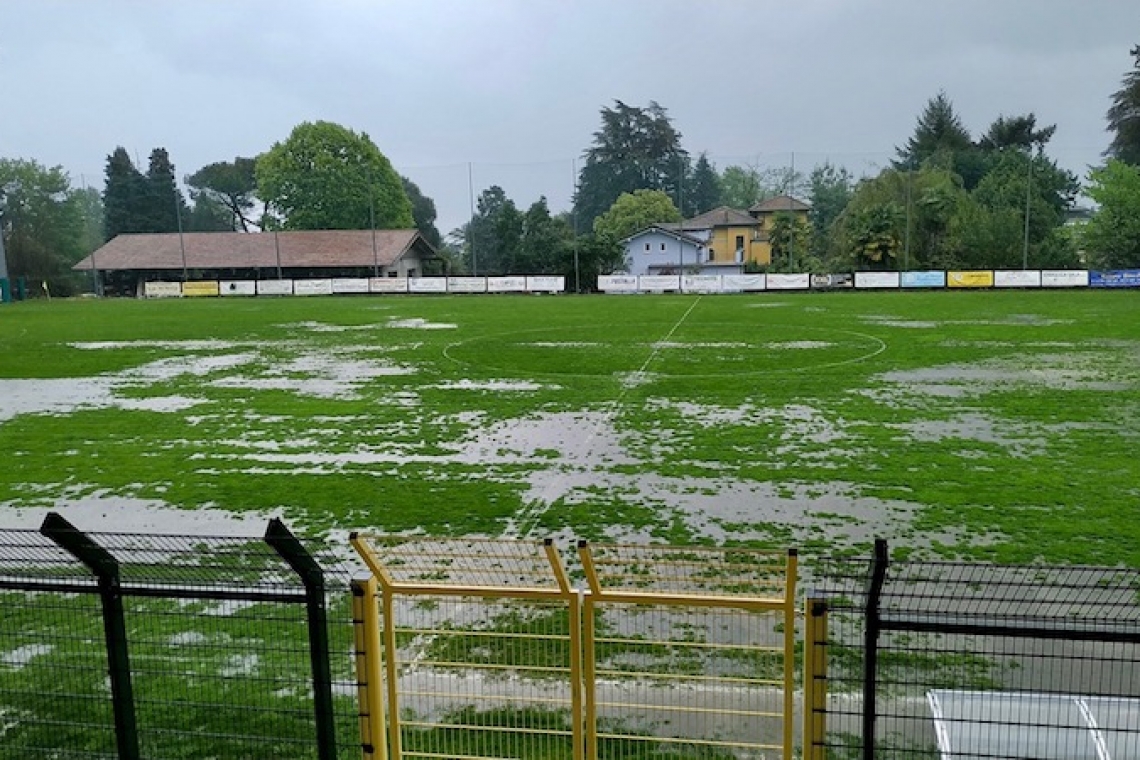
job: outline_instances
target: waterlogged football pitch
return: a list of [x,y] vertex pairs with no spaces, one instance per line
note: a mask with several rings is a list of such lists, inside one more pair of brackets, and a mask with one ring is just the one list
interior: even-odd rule
[[1140,293],[1084,292],[859,293],[717,296],[400,297],[227,300],[37,302],[0,307],[0,526],[34,526],[54,508],[85,529],[252,534],[272,513],[302,532],[389,531],[800,547],[807,554],[866,549],[875,535],[914,553],[998,560],[1140,565]]

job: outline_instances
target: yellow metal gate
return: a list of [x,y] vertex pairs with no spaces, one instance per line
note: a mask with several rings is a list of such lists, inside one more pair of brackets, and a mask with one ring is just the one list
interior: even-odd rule
[[770,553],[745,550],[580,544],[567,563],[550,541],[372,536],[353,534],[352,543],[373,572],[376,581],[357,586],[357,648],[365,757],[560,760],[675,757],[792,759],[796,552]]

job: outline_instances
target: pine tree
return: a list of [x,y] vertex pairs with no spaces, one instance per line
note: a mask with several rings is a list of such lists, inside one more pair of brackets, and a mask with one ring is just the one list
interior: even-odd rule
[[706,154],[702,153],[696,162],[688,188],[684,198],[684,213],[689,216],[695,216],[717,207],[721,205],[721,189],[720,176],[707,158]]
[[176,232],[181,230],[189,216],[185,200],[176,184],[174,167],[165,148],[155,148],[150,155],[148,172],[146,176],[147,198],[145,205],[145,231],[159,233]]
[[122,233],[145,231],[143,227],[143,207],[147,194],[147,183],[142,174],[137,170],[125,148],[119,146],[107,158],[105,187],[103,195],[104,225],[105,240],[110,240]]
[[1135,58],[1133,69],[1123,77],[1121,89],[1114,94],[1111,106],[1107,113],[1108,128],[1113,134],[1113,139],[1105,155],[1135,166],[1140,166],[1140,45],[1136,45],[1129,53]]

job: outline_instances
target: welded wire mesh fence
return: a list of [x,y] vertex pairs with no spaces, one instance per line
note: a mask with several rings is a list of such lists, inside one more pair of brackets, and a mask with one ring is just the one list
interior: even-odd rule
[[[296,541],[283,551],[258,538],[164,536],[102,533],[83,534],[60,520],[42,532],[0,530],[0,757],[135,757],[146,758],[255,757],[326,758],[359,751],[352,664],[352,632],[347,583],[352,570],[317,543]],[[290,550],[319,558],[319,576],[299,576],[285,556]],[[315,642],[312,609],[324,608]]]
[[840,560],[816,566],[816,594],[828,600],[826,735],[822,742],[828,757],[923,758],[999,758],[1140,757],[1140,570],[1117,568],[998,566],[973,563],[890,561],[882,544],[873,562]]

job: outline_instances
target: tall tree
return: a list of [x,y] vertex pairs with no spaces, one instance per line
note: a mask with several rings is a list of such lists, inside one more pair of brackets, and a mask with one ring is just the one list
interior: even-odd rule
[[595,235],[602,239],[616,244],[625,238],[655,223],[673,223],[682,221],[682,215],[668,195],[660,190],[637,190],[632,193],[627,193],[620,196],[607,211],[596,219],[593,227]]
[[652,101],[647,108],[630,106],[617,99],[613,108],[601,108],[602,126],[594,135],[593,145],[586,151],[586,162],[579,174],[579,184],[575,200],[575,212],[580,224],[591,228],[594,220],[606,211],[621,194],[641,189],[661,190],[675,198],[681,197],[684,178],[689,172],[689,156],[681,146],[681,135],[673,126],[664,108]]
[[1134,59],[1133,69],[1124,76],[1121,88],[1113,95],[1112,104],[1107,112],[1108,130],[1113,133],[1113,138],[1105,155],[1135,166],[1140,166],[1140,45],[1136,45],[1130,52]]
[[174,167],[165,148],[154,148],[150,155],[148,170],[146,175],[147,195],[144,232],[165,233],[178,231],[183,229],[189,214],[185,200],[176,182]]
[[970,134],[954,110],[952,102],[942,90],[935,97],[929,100],[917,121],[914,133],[903,148],[895,148],[899,159],[894,162],[894,168],[912,171],[925,165],[948,170],[957,174],[967,190],[973,189],[985,173],[985,162],[980,150],[973,143]]
[[184,229],[188,231],[201,232],[216,232],[235,231],[235,219],[231,208],[219,200],[213,195],[199,191],[192,193],[193,204],[187,217],[184,221]]
[[1098,209],[1083,230],[1082,239],[1092,264],[1100,268],[1129,268],[1140,267],[1140,167],[1111,158],[1105,166],[1091,171],[1086,192],[1098,205]]
[[1008,148],[1027,150],[1035,149],[1042,150],[1056,131],[1056,124],[1036,129],[1036,114],[1030,113],[1021,116],[1011,117],[999,116],[990,126],[985,134],[979,139],[978,147],[988,151],[998,151]]
[[769,235],[771,250],[771,262],[773,268],[788,271],[803,271],[804,268],[801,264],[807,256],[810,231],[808,224],[803,218],[787,211],[781,211],[774,214]]
[[497,275],[516,274],[523,230],[523,216],[515,204],[499,186],[492,186],[481,193],[477,201],[477,212],[467,225],[464,233],[465,251],[465,262],[469,271],[479,275]]
[[103,197],[105,239],[109,240],[122,233],[149,231],[144,220],[149,192],[147,181],[135,166],[125,148],[119,146],[107,158],[105,173],[105,187]]
[[810,249],[813,254],[821,259],[825,257],[830,247],[832,226],[846,207],[852,197],[854,185],[853,178],[846,168],[836,166],[827,161],[813,169],[809,177],[808,184],[811,209],[808,213],[812,234]]
[[237,157],[231,162],[217,162],[205,166],[186,178],[186,183],[193,189],[192,193],[197,202],[197,194],[204,194],[212,203],[203,202],[203,209],[208,209],[212,216],[215,208],[220,205],[227,209],[231,217],[229,229],[246,231],[257,222],[251,217],[255,207],[256,183],[254,158]]
[[68,295],[78,287],[78,278],[69,268],[84,255],[90,252],[87,227],[83,212],[89,200],[81,196],[82,192],[71,190],[69,177],[60,166],[47,168],[34,161],[17,159],[0,159],[0,233],[3,237],[10,277],[25,277],[37,286],[45,281],[52,293]]
[[292,230],[315,229],[368,229],[374,224],[378,229],[412,228],[414,224],[411,205],[399,177],[388,160],[365,133],[358,133],[332,122],[319,121],[314,123],[306,122],[296,126],[284,142],[276,143],[256,160],[255,173],[258,185],[258,195],[278,218],[282,229]]
[[573,235],[568,219],[563,216],[553,217],[550,213],[546,197],[541,198],[530,206],[523,217],[523,228],[518,259],[519,271],[531,274],[556,274],[563,273],[568,256],[572,255]]
[[721,177],[721,203],[736,209],[746,210],[757,203],[779,195],[791,195],[804,186],[803,174],[789,167],[773,167],[762,169],[755,165],[731,165],[726,167]]
[[443,244],[442,237],[435,225],[437,211],[434,201],[429,197],[423,194],[419,187],[410,179],[401,175],[400,179],[404,190],[411,204],[413,217],[416,228],[428,243],[438,250]]
[[688,181],[683,197],[685,207],[682,212],[688,216],[696,216],[721,205],[721,182],[720,177],[715,168],[709,161],[706,154],[702,153],[695,164],[692,174]]
[[928,101],[917,121],[914,133],[903,147],[895,149],[899,159],[895,164],[901,168],[917,169],[923,162],[939,153],[957,153],[969,150],[972,146],[971,136],[954,110],[952,103],[944,91],[940,91]]

